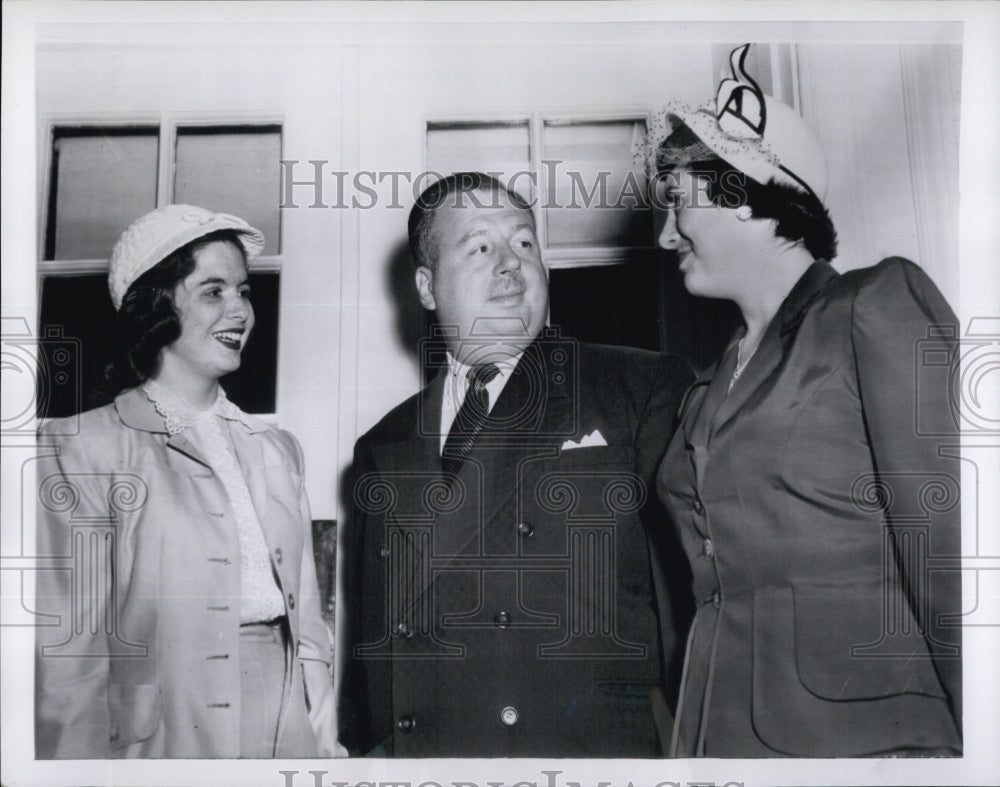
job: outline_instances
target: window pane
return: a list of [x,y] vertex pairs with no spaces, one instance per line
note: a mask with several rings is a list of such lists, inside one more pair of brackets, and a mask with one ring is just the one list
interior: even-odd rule
[[49,211],[46,239],[45,259],[107,259],[114,242],[131,221],[156,207],[158,143],[157,128],[87,127],[63,128],[54,130],[49,190]]
[[680,355],[697,372],[704,370],[720,356],[741,321],[739,309],[730,301],[694,297],[687,292],[673,252],[651,249],[628,251],[626,263],[591,267],[557,268],[550,270],[550,322],[561,329],[563,335],[590,342],[635,347]]
[[221,383],[229,398],[248,413],[276,413],[276,386],[278,359],[278,347],[280,276],[277,272],[250,272],[249,279],[255,315],[255,327],[242,356],[241,368],[221,379]]
[[[550,322],[560,327],[562,334],[584,341],[640,348],[657,351],[661,349],[659,317],[661,266],[651,259],[638,259],[622,264],[590,267],[558,268],[550,270]],[[625,302],[629,308],[621,308]]]
[[547,162],[546,169],[550,182],[547,194],[545,214],[548,247],[588,246],[597,247],[646,247],[652,245],[652,219],[650,210],[637,208],[644,203],[646,178],[641,165],[634,162],[633,155],[645,132],[644,120],[573,123],[546,122],[543,128],[543,160]]
[[[108,403],[116,393],[105,383],[105,370],[111,359],[111,337],[115,313],[108,294],[107,274],[89,274],[78,276],[44,276],[41,285],[40,336],[45,338],[39,344],[41,351],[39,362],[44,368],[39,375],[37,417],[62,417]],[[222,384],[231,400],[249,413],[274,413],[276,408],[276,384],[279,289],[279,274],[272,272],[251,272],[249,278],[256,319],[254,331],[244,352],[240,369],[222,379]]]
[[[45,276],[41,283],[40,336],[47,338],[40,345],[42,352],[39,363],[44,363],[44,373],[39,374],[38,417],[64,417],[108,402],[113,393],[105,382],[105,370],[111,359],[111,335],[115,312],[108,293],[107,274],[89,274],[76,276]],[[60,345],[70,352],[59,352]]]
[[[496,174],[506,185],[513,185],[514,190],[529,201],[534,197],[533,179],[526,174],[530,168],[529,126],[527,122],[508,123],[429,123],[427,129],[427,171],[447,175],[454,172],[477,171]],[[423,186],[431,185],[429,179]]]
[[215,211],[239,216],[264,233],[266,241],[264,255],[280,254],[280,221],[279,217],[280,187],[281,126],[212,126],[207,127],[181,127],[177,129],[174,202],[197,205]]

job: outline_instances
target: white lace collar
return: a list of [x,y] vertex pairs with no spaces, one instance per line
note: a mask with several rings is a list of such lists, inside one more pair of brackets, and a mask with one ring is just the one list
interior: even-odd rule
[[200,410],[185,399],[151,378],[143,383],[142,388],[158,414],[163,417],[167,433],[172,436],[182,433],[194,425],[199,419],[213,415],[242,423],[249,428],[253,428],[249,418],[241,409],[230,401],[221,387],[218,388],[218,395],[212,407],[206,410]]

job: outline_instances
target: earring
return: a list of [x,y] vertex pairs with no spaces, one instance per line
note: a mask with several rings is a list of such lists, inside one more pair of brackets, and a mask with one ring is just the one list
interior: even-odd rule
[[748,205],[743,205],[735,210],[737,219],[744,222],[749,220],[752,216],[752,211]]

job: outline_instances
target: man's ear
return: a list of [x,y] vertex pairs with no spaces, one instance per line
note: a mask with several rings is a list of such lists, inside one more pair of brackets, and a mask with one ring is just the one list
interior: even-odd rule
[[416,269],[415,277],[415,281],[420,301],[424,308],[428,310],[436,310],[436,304],[433,293],[433,271],[429,268],[425,266],[421,266]]

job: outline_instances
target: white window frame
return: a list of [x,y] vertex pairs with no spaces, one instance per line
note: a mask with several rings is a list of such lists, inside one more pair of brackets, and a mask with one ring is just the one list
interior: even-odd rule
[[529,167],[535,178],[536,187],[535,196],[539,203],[535,207],[536,229],[543,261],[548,269],[575,268],[623,264],[635,249],[655,249],[655,238],[651,237],[649,246],[588,246],[549,248],[547,223],[542,200],[548,192],[547,169],[542,166],[543,132],[545,124],[569,125],[591,123],[624,122],[643,122],[648,132],[654,112],[650,106],[629,106],[609,109],[573,111],[567,110],[534,110],[527,112],[504,114],[489,113],[460,115],[441,113],[424,116],[423,121],[423,169],[427,172],[427,133],[430,126],[498,125],[527,124],[529,139]]
[[[44,154],[39,156],[38,187],[38,215],[40,219],[37,231],[37,267],[39,294],[43,275],[77,275],[107,272],[108,259],[84,259],[44,260],[45,239],[49,221],[49,195],[54,137],[57,128],[117,127],[157,127],[159,133],[156,208],[172,203],[174,182],[174,157],[178,128],[221,126],[278,126],[281,130],[281,157],[285,156],[284,117],[281,113],[253,112],[179,113],[159,112],[155,113],[138,113],[47,115],[40,124],[39,145]],[[284,240],[281,236],[282,215],[279,209],[279,253],[275,255],[261,255],[248,263],[250,272],[280,273],[282,269]]]

